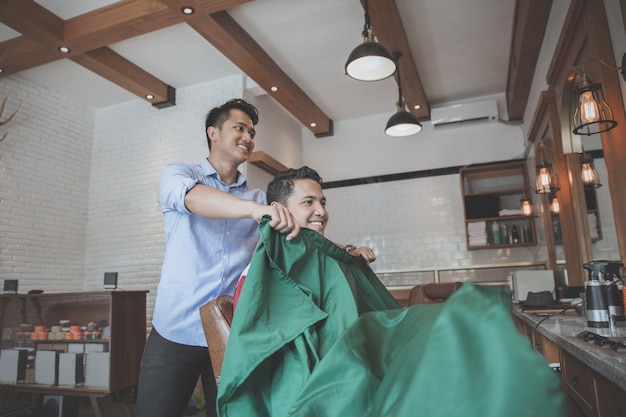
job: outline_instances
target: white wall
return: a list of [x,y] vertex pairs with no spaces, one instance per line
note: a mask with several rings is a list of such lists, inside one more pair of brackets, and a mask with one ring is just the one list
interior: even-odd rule
[[334,135],[329,137],[316,138],[309,132],[304,133],[304,153],[305,163],[317,169],[326,181],[331,181],[415,171],[493,161],[520,158],[524,150],[524,133],[519,125],[491,122],[470,124],[457,127],[443,127],[433,128],[430,123],[425,123],[421,132],[416,135],[402,138],[392,138],[384,134],[384,128],[391,114],[381,114],[373,116],[343,121],[335,123]]
[[[50,292],[92,290],[101,290],[104,272],[119,272],[118,287],[129,290],[148,290],[148,316],[150,320],[164,251],[163,221],[157,199],[157,186],[162,168],[168,163],[177,161],[197,163],[209,155],[204,130],[204,116],[209,109],[231,98],[244,95],[258,106],[261,114],[255,148],[279,157],[284,164],[299,166],[302,160],[301,130],[291,117],[281,113],[279,106],[265,97],[253,97],[244,92],[243,78],[239,76],[177,90],[176,106],[159,110],[139,99],[95,112],[17,77],[11,76],[0,79],[3,95],[9,95],[5,116],[21,103],[21,108],[15,119],[0,130],[0,136],[8,129],[9,135],[0,145],[0,279],[19,279],[21,293],[37,288]],[[251,184],[264,189],[269,178],[262,170],[243,165]]]
[[[211,108],[231,98],[244,96],[243,77],[236,76],[177,90],[176,106],[157,110],[139,100],[98,111],[96,115],[92,161],[92,176],[85,262],[85,288],[101,289],[104,271],[119,271],[119,287],[125,289],[148,289],[148,316],[151,316],[164,250],[164,239],[162,217],[156,194],[161,170],[169,162],[199,163],[209,155],[204,128],[204,117]],[[298,162],[301,154],[301,138],[287,135],[294,128],[277,131],[281,119],[269,115],[272,105],[261,98],[246,97],[259,106],[260,119],[255,140],[257,150],[264,150],[271,154],[282,148],[288,151],[292,161]],[[253,186],[265,188],[265,174],[259,170],[249,169],[247,174]],[[298,136],[301,130],[295,129]]]
[[19,106],[19,111],[12,121],[0,129],[0,136],[8,132],[6,139],[0,143],[0,279],[19,279],[19,292],[24,293],[32,289],[71,291],[82,288],[83,270],[85,255],[87,212],[90,180],[91,136],[94,112],[59,95],[42,89],[16,76],[0,78],[0,99],[8,97],[3,120]]

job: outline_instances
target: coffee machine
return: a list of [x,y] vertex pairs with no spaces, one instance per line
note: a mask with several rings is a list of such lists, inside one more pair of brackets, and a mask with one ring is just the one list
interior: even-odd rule
[[620,268],[624,265],[618,261],[596,260],[584,264],[583,267],[589,272],[589,279],[585,284],[587,323],[588,327],[603,328],[608,328],[611,320],[624,320],[624,307],[623,300],[619,293],[617,286],[617,280],[621,279],[619,273]]

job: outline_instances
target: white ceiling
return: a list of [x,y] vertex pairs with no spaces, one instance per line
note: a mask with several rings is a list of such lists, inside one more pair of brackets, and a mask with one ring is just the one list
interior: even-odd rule
[[[237,21],[330,118],[336,121],[382,113],[394,113],[398,87],[392,78],[369,83],[352,80],[344,74],[345,60],[352,49],[362,42],[361,33],[364,22],[363,8],[358,0],[254,0],[227,11]],[[395,0],[422,83],[432,106],[505,92],[515,6],[515,0]],[[173,87],[179,88],[239,73],[238,69],[202,37],[184,23],[111,45],[111,49]],[[98,108],[138,99],[135,95],[67,59],[63,59],[17,74],[32,82],[60,92],[84,104]],[[36,0],[39,4],[65,20],[116,2],[111,0]],[[0,23],[0,42],[21,35]]]

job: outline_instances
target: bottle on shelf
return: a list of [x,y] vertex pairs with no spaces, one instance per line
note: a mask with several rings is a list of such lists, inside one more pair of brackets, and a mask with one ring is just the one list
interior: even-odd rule
[[501,243],[505,244],[508,242],[509,236],[506,224],[501,224],[500,228],[501,236]]
[[520,241],[518,230],[516,225],[514,224],[513,223],[511,234],[511,238],[512,242],[510,243],[519,243]]
[[526,243],[532,242],[532,235],[531,231],[527,225],[526,224],[522,226],[522,240],[525,244]]
[[502,243],[501,237],[500,228],[497,222],[495,220],[491,225],[491,240],[492,244],[497,245]]

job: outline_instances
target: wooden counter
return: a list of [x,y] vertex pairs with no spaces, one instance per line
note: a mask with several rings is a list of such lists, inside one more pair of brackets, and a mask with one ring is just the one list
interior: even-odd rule
[[585,341],[577,336],[583,332],[588,331],[603,337],[612,342],[626,343],[626,322],[618,322],[615,330],[591,328],[587,327],[585,319],[573,312],[553,315],[548,317],[539,315],[523,313],[519,308],[515,307],[513,313],[516,324],[521,333],[528,336],[533,348],[544,356],[553,367],[560,370],[567,399],[570,416],[586,416],[599,417],[626,416],[626,351],[621,349],[615,350],[608,346],[602,346],[592,341]]

